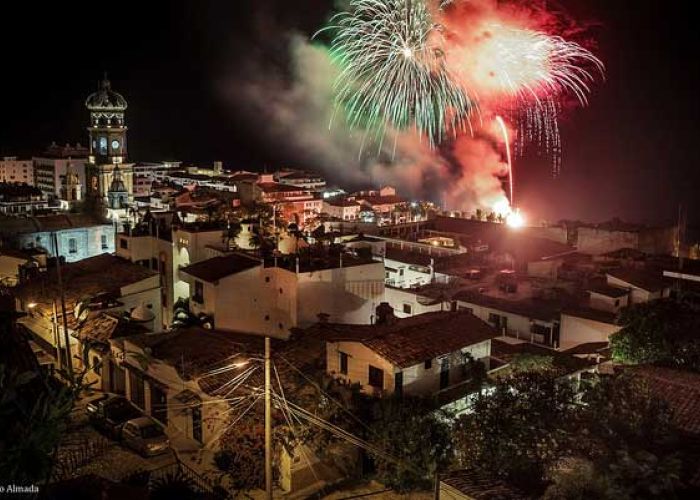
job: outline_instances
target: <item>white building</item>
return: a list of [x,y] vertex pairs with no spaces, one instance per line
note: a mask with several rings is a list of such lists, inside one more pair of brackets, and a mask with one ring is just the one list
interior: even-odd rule
[[[62,266],[62,279],[66,310],[66,322],[73,355],[83,360],[83,349],[90,349],[90,362],[95,355],[100,359],[103,353],[96,350],[88,343],[82,344],[84,330],[90,330],[89,339],[95,340],[96,331],[104,325],[102,315],[108,313],[119,319],[124,313],[130,314],[142,309],[153,313],[147,318],[138,314],[137,323],[147,330],[160,323],[160,287],[157,273],[106,253]],[[58,359],[56,348],[64,344],[61,296],[56,268],[46,271],[46,276],[38,279],[32,279],[16,287],[16,308],[28,314],[19,322],[32,334],[33,338],[49,356]],[[101,371],[93,370],[98,386],[102,388]],[[108,322],[113,331],[115,324],[112,318]],[[80,363],[74,360],[74,366]]]
[[626,268],[621,268],[606,272],[607,284],[612,287],[623,288],[630,291],[629,300],[630,305],[646,302],[657,299],[668,297],[671,289],[670,284],[664,280],[661,272],[653,272],[649,270]]
[[[113,253],[115,249],[114,241],[115,237],[115,229],[112,224],[94,216],[86,214],[63,214],[31,217],[9,217],[0,219],[0,236],[5,244],[18,249],[33,248],[45,249],[50,256],[56,256],[56,251],[69,262],[73,262],[105,253]],[[54,234],[58,243],[57,250],[54,240]]]
[[162,317],[166,326],[170,325],[173,315],[173,307],[177,300],[189,298],[190,294],[189,284],[180,278],[178,269],[211,257],[209,247],[221,244],[223,231],[221,228],[203,225],[187,225],[171,229],[173,213],[158,214],[154,212],[152,222],[138,227],[126,233],[120,233],[117,237],[116,255],[160,273],[162,292]]
[[355,201],[336,198],[323,199],[322,210],[324,213],[331,217],[345,221],[354,221],[359,218],[360,208],[360,204]]
[[359,383],[363,392],[376,395],[385,395],[397,392],[410,395],[433,396],[453,390],[469,381],[469,374],[464,368],[470,358],[484,362],[487,368],[491,349],[491,340],[499,335],[497,330],[468,312],[434,312],[403,319],[396,319],[390,314],[375,325],[351,325],[320,323],[309,330],[327,341],[327,370],[329,374],[351,383]]
[[34,170],[34,185],[41,190],[48,199],[61,198],[61,191],[65,184],[66,175],[70,172],[75,173],[84,193],[86,186],[86,172],[85,167],[87,163],[88,150],[80,145],[72,146],[68,144],[62,148],[54,143],[43,154],[33,158]]
[[375,308],[384,298],[384,275],[382,262],[361,260],[348,255],[338,258],[327,258],[322,261],[310,261],[291,258],[271,260],[264,263],[253,257],[241,254],[232,254],[203,261],[180,269],[180,278],[189,284],[190,306],[193,314],[209,316],[217,329],[247,332],[287,339],[292,328],[308,326],[318,321],[319,315],[325,315],[333,321],[354,324],[369,324],[373,321]]

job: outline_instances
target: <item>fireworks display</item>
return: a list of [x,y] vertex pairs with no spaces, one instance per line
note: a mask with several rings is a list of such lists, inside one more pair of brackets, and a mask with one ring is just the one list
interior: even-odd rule
[[445,66],[443,39],[440,27],[434,23],[428,4],[420,0],[352,0],[348,11],[335,15],[328,29],[335,32],[331,52],[342,68],[336,83],[337,100],[346,108],[351,126],[373,131],[380,142],[387,126],[399,129],[413,127],[433,145],[439,143],[447,132],[463,129],[470,114],[472,105],[466,93],[450,75]]
[[[326,29],[332,34],[331,55],[341,69],[335,83],[336,105],[344,108],[349,124],[381,139],[387,129],[417,131],[433,148],[448,139],[463,145],[458,148],[465,151],[463,136],[494,136],[490,123],[495,120],[499,127],[497,133],[505,136],[509,187],[509,208],[499,213],[515,215],[511,145],[520,153],[531,143],[547,151],[552,156],[554,173],[558,172],[561,162],[561,146],[558,118],[564,103],[571,101],[586,105],[591,83],[604,72],[603,63],[586,48],[551,31],[551,23],[541,22],[529,7],[520,2],[496,2],[492,0],[350,0],[347,10],[336,15]],[[491,203],[503,204],[503,197]]]

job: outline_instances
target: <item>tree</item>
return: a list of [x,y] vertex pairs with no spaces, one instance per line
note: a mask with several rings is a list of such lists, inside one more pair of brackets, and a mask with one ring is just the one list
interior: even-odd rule
[[506,480],[527,491],[541,492],[545,485],[547,472],[553,463],[569,453],[571,446],[571,435],[566,427],[570,424],[574,405],[574,392],[569,384],[558,382],[550,375],[534,372],[523,372],[497,380],[488,394],[482,391],[474,399],[472,411],[459,417],[455,423],[454,438],[456,443],[458,462],[461,467],[480,470]]
[[685,301],[672,299],[663,299],[635,305],[623,311],[619,322],[623,328],[611,336],[610,345],[614,359],[619,362],[632,364],[651,363],[700,371],[700,315],[694,306]]
[[519,353],[510,361],[510,367],[513,372],[549,372],[554,370],[553,357],[551,356],[538,355],[529,353]]
[[367,439],[392,456],[376,455],[375,460],[378,479],[387,486],[400,491],[430,488],[436,472],[444,470],[453,460],[453,443],[450,426],[443,412],[433,410],[432,401],[406,396],[402,398],[394,397],[379,399],[372,409],[373,419]]

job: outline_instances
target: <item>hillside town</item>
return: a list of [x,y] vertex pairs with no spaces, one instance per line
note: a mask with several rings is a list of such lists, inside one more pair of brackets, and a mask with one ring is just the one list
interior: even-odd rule
[[[275,498],[348,497],[380,491],[449,499],[554,498],[690,498],[700,490],[700,341],[697,318],[700,269],[698,245],[685,237],[683,221],[668,227],[652,227],[615,220],[603,223],[561,221],[513,227],[494,214],[458,212],[427,200],[412,199],[389,184],[349,190],[304,167],[281,165],[264,172],[232,169],[222,162],[139,161],[128,153],[126,100],[105,78],[86,100],[87,144],[52,144],[32,158],[8,156],[0,160],[0,236],[2,424],[23,440],[2,445],[3,472],[14,470],[17,489],[39,485],[47,498],[81,498],[70,491],[100,492],[83,498],[230,498],[245,494],[259,498],[270,479]],[[567,493],[577,480],[586,484],[587,492]],[[170,496],[152,496],[169,481]]]

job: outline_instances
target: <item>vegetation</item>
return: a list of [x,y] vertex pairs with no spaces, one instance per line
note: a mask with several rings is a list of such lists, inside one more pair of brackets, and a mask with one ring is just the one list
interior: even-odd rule
[[653,396],[642,381],[627,374],[599,378],[584,388],[582,394],[576,395],[569,383],[556,380],[544,372],[519,372],[496,381],[491,394],[478,396],[474,402],[473,412],[458,418],[454,430],[457,464],[461,467],[479,470],[495,479],[504,479],[529,494],[551,499],[600,498],[668,498],[683,490],[686,484],[682,472],[683,457],[680,453],[668,408]]
[[553,377],[537,372],[526,372],[498,379],[490,391],[479,393],[473,401],[473,412],[462,416],[456,421],[454,434],[460,467],[480,470],[506,480],[526,490],[536,490],[544,485],[548,469],[561,458],[569,454],[571,449],[571,433],[568,426],[572,419],[574,403],[574,392],[570,386],[556,382]]
[[373,407],[373,420],[369,437],[373,443],[392,456],[374,456],[376,468],[377,479],[387,486],[402,491],[430,488],[436,472],[445,470],[453,459],[453,442],[450,425],[444,412],[433,410],[432,401],[418,398],[382,398]]
[[86,372],[78,374],[74,383],[64,384],[39,372],[25,371],[19,373],[7,369],[6,365],[0,365],[0,419],[4,424],[0,430],[0,477],[11,478],[19,484],[39,484],[49,479],[54,466],[55,452],[64,433],[79,393],[84,389],[83,378]]
[[621,330],[611,336],[610,343],[613,356],[615,360],[622,363],[637,364],[648,363],[680,368],[700,372],[700,312],[697,307],[686,301],[673,299],[663,299],[633,306],[623,311],[620,320]]

